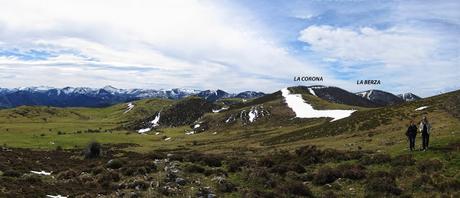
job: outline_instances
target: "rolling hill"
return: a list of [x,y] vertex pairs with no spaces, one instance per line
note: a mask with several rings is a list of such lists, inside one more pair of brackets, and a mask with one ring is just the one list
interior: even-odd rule
[[[78,196],[98,194],[109,196],[134,193],[139,196],[160,196],[278,197],[288,195],[294,197],[334,197],[457,196],[460,189],[459,171],[460,91],[453,92],[408,102],[400,102],[377,107],[360,97],[336,87],[299,87],[288,88],[252,99],[221,98],[214,101],[192,96],[178,100],[160,99],[143,99],[101,108],[67,108],[27,106],[0,110],[0,142],[3,146],[0,158],[0,196],[14,196],[28,191],[37,195],[56,194]],[[433,126],[430,148],[427,152],[408,152],[404,133],[409,120],[413,119],[418,122],[422,116],[427,116]],[[84,159],[80,153],[91,140],[102,143],[102,156],[92,160]],[[31,176],[32,171],[52,171],[51,176]],[[21,182],[37,186],[32,189],[11,187]],[[12,158],[21,158],[23,161],[11,161]],[[138,133],[147,127],[152,130]],[[415,143],[420,146],[420,138]]]

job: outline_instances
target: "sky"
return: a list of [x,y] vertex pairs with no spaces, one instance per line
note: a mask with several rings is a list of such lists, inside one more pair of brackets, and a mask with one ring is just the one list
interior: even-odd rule
[[[80,0],[76,1],[60,0],[27,1],[23,0],[0,0],[0,87],[46,86],[59,87],[73,86],[100,87],[110,85],[120,88],[141,88],[158,89],[165,88],[222,89],[231,92],[250,90],[273,92],[289,86],[318,84],[340,87],[353,92],[376,89],[397,93],[411,92],[424,97],[460,89],[460,0],[423,1],[359,0],[174,0],[153,1],[149,0]],[[305,82],[293,81],[296,76],[322,76],[323,82]],[[381,80],[381,85],[357,85],[356,80]]]

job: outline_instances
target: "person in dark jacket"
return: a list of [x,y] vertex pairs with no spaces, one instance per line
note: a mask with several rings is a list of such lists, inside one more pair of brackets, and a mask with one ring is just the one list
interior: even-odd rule
[[406,136],[407,136],[409,141],[409,145],[410,151],[413,151],[415,148],[415,142],[417,131],[417,127],[414,121],[412,119],[411,121],[408,128],[406,132]]
[[424,116],[420,124],[419,129],[422,135],[422,150],[425,151],[428,149],[429,142],[429,138],[431,130],[431,125],[428,120],[426,116]]

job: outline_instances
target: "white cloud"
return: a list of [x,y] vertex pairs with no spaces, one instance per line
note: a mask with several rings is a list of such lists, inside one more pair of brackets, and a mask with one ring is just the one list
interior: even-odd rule
[[344,28],[336,28],[329,26],[311,26],[301,31],[299,39],[311,45],[312,50],[319,52],[331,57],[349,61],[372,61],[383,62],[390,66],[398,66],[398,65],[429,58],[431,54],[435,51],[437,43],[435,39],[424,35],[418,35],[417,33],[409,32],[395,28],[383,31],[374,29],[369,27],[365,27],[355,30]]
[[[89,83],[101,86],[108,83],[122,87],[145,87],[158,86],[153,88],[189,86],[200,88],[222,88],[230,90],[245,89],[259,89],[265,91],[272,91],[280,88],[280,81],[267,79],[290,79],[300,71],[319,75],[323,72],[304,61],[300,61],[288,54],[284,48],[265,35],[263,27],[251,22],[251,17],[231,5],[219,6],[210,1],[109,1],[68,1],[54,0],[45,2],[11,1],[3,2],[0,8],[0,37],[2,41],[0,49],[41,50],[55,52],[59,55],[43,60],[19,60],[12,57],[3,57],[0,61],[0,73],[16,73],[16,78],[3,81],[1,86],[23,86],[37,84],[57,86],[83,86]],[[76,53],[62,53],[62,51],[71,51]],[[239,82],[249,82],[245,86]]]
[[[430,95],[448,87],[452,90],[460,88],[460,74],[456,70],[458,66],[459,54],[452,50],[448,43],[446,46],[446,41],[455,42],[457,41],[447,35],[446,36],[438,32],[431,32],[424,29],[398,26],[384,30],[380,30],[368,27],[362,27],[357,29],[333,27],[329,26],[310,26],[300,32],[299,40],[308,44],[310,50],[323,56],[328,57],[323,60],[339,60],[338,70],[346,72],[355,80],[364,79],[378,79],[383,81],[384,85],[382,86],[388,90],[398,93],[411,91],[424,96]],[[355,90],[363,89],[363,87],[355,86],[351,88]]]

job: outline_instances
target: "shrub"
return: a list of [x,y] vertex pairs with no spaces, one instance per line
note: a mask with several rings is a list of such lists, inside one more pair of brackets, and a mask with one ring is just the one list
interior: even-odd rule
[[101,144],[97,142],[93,141],[94,142],[89,143],[86,148],[84,153],[85,159],[91,159],[100,157],[102,155],[102,151]]
[[159,152],[152,152],[147,155],[149,159],[153,160],[158,159],[158,160],[165,159],[167,157],[165,153]]
[[276,165],[269,169],[269,172],[274,173],[281,175],[283,175],[288,171],[288,167],[284,165],[280,164],[282,165]]
[[313,179],[313,183],[317,185],[322,185],[333,182],[341,176],[340,172],[338,170],[328,167],[323,167],[325,168],[320,168],[317,173],[314,177]]
[[116,169],[118,169],[122,167],[124,163],[122,163],[124,162],[118,159],[112,159],[108,161],[106,165],[107,168]]
[[217,185],[217,189],[221,192],[225,193],[229,193],[235,191],[236,191],[236,186],[232,183],[230,181],[224,180],[220,182]]
[[17,177],[21,176],[21,173],[17,172],[19,171],[13,170],[6,170],[3,174],[3,176],[13,177]]
[[271,158],[267,156],[263,157],[259,160],[257,164],[258,164],[258,166],[268,167],[269,168],[273,166],[275,164]]
[[194,164],[187,164],[186,166],[185,164],[184,170],[185,172],[190,173],[203,173],[205,172],[205,168],[202,167],[202,166]]
[[441,161],[436,159],[432,159],[434,160],[427,160],[419,161],[417,164],[417,168],[422,172],[435,172],[440,170],[441,168],[442,170],[443,165]]
[[412,155],[408,154],[404,154],[406,155],[402,155],[396,156],[393,160],[392,158],[391,164],[394,166],[410,166],[415,164],[415,159],[413,159]]
[[209,155],[203,155],[200,160],[202,162],[206,165],[212,167],[218,167],[222,166],[222,158],[217,156]]
[[229,159],[227,166],[227,170],[230,172],[236,172],[241,171],[243,166],[246,166],[250,163],[246,160],[240,159],[231,159],[230,161]]
[[75,178],[79,175],[75,171],[71,169],[66,171],[60,172],[57,176],[57,178],[61,180],[67,180]]
[[260,197],[267,198],[276,198],[281,196],[277,196],[275,193],[271,192],[267,192],[258,190],[258,189],[251,188],[249,189],[248,189],[243,192],[242,193],[243,196],[241,197],[247,197],[256,198]]
[[128,176],[133,176],[135,175],[137,170],[135,168],[131,167],[125,167],[121,168],[121,171],[123,175]]
[[377,196],[380,194],[384,194],[400,195],[403,191],[397,187],[395,178],[390,174],[386,172],[380,171],[370,175],[370,176],[367,180],[365,187],[366,194],[369,196]]
[[308,187],[301,182],[297,181],[288,181],[290,182],[286,182],[280,185],[277,189],[282,195],[294,195],[308,197],[312,197],[312,193]]
[[451,191],[456,192],[460,191],[460,178],[457,176],[456,178],[452,178],[446,177],[440,174],[436,173],[434,173],[432,178],[433,180],[433,186],[435,186],[438,191],[446,192]]
[[386,154],[376,154],[374,155],[365,155],[360,159],[360,163],[364,165],[378,164],[387,163],[391,161],[391,159],[390,155]]
[[37,184],[42,182],[42,180],[40,176],[38,175],[32,174],[34,175],[24,175],[26,176],[22,179],[28,184]]
[[342,174],[342,177],[354,180],[357,180],[362,179],[366,177],[366,174],[365,167],[364,167],[360,165],[342,164],[344,165],[340,165],[337,167],[338,171]]
[[321,162],[322,154],[322,152],[314,146],[306,146],[298,148],[295,152],[296,154],[300,159],[300,161],[301,163],[306,165],[313,164]]
[[220,168],[212,168],[210,169],[205,169],[204,174],[205,176],[216,175],[223,176],[221,175],[225,176],[227,176],[229,175],[225,172],[226,171]]
[[413,181],[413,184],[412,184],[414,188],[420,188],[427,185],[432,184],[433,182],[430,176],[425,174],[423,174],[421,175]]
[[305,173],[306,171],[306,169],[301,165],[297,163],[292,163],[288,165],[288,169],[297,173]]

